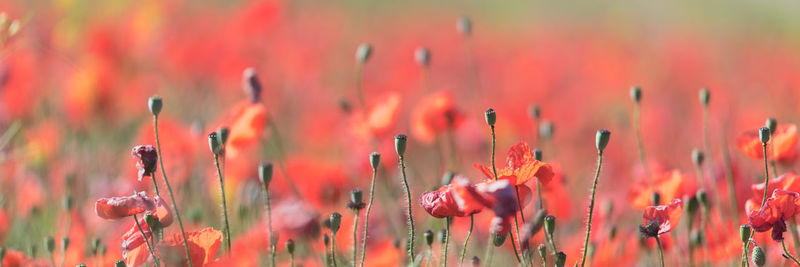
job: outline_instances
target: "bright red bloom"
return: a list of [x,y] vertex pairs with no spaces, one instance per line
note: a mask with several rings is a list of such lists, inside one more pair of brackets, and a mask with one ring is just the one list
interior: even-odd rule
[[[508,151],[506,161],[506,166],[501,169],[497,169],[498,178],[506,177],[512,185],[521,185],[536,176],[544,186],[551,180],[554,175],[553,169],[549,164],[539,161],[534,158],[533,152],[526,142],[522,141],[513,145]],[[488,167],[480,164],[474,164],[473,166],[480,170],[487,177],[491,179],[495,179],[491,166]]]
[[517,205],[515,193],[512,186],[508,180],[493,181],[489,180],[483,182],[475,185],[470,184],[466,179],[454,179],[453,184],[455,189],[453,195],[460,209],[464,211],[470,211],[479,210],[485,207],[493,210],[495,218],[492,219],[491,229],[493,233],[500,234],[506,234],[510,227],[510,219],[514,216],[517,211]]
[[679,170],[672,170],[672,171],[656,174],[654,174],[651,181],[648,181],[643,179],[636,182],[631,188],[628,194],[628,198],[634,208],[640,209],[650,206],[652,203],[652,196],[654,192],[658,192],[662,199],[671,199],[680,198],[689,191],[689,184],[685,176]]
[[[204,266],[210,263],[221,244],[223,236],[221,231],[215,230],[212,228],[206,228],[196,232],[186,232],[187,240],[189,244],[190,255],[193,264],[200,266]],[[166,266],[187,266],[184,242],[181,233],[176,233],[167,237],[157,245],[158,256]]]
[[[473,197],[471,192],[475,192],[475,186],[462,177],[456,177],[450,185],[441,186],[438,190],[424,192],[420,197],[420,205],[431,215],[437,218],[441,218],[453,216],[460,217],[464,217],[481,211],[484,204],[477,204],[477,199]],[[453,194],[457,191],[462,197],[458,197]],[[465,201],[465,198],[470,199]]]
[[[790,172],[782,175],[769,181],[769,189],[768,193],[770,194],[777,189],[800,193],[800,175],[798,175],[794,172]],[[754,196],[760,201],[764,194],[764,183],[759,183],[751,186]]]
[[[775,160],[782,161],[790,161],[794,159],[796,155],[796,147],[798,140],[797,126],[793,124],[784,124],[776,126],[777,128],[773,134],[771,139],[768,144],[770,146],[767,151],[772,150],[772,156]],[[736,140],[736,146],[746,155],[755,159],[760,159],[764,156],[762,144],[757,130],[750,130],[739,135]]]
[[[674,229],[679,224],[683,206],[681,199],[673,199],[668,205],[648,206],[644,211],[642,228],[647,230],[647,233],[643,232],[650,237],[666,233]],[[658,229],[647,229],[651,227],[651,225],[656,225]]]
[[426,143],[432,143],[438,134],[450,129],[457,127],[462,122],[464,117],[462,113],[456,109],[452,95],[447,92],[441,91],[428,96],[419,103],[414,110],[411,116],[411,129],[412,133],[417,140]]
[[792,218],[800,212],[800,193],[777,189],[773,192],[771,197],[767,199],[762,209],[755,211],[751,211],[748,215],[749,222],[753,229],[758,232],[763,232],[772,229],[772,238],[776,241],[783,241],[783,232],[787,231],[785,220]]
[[131,196],[122,197],[102,198],[96,201],[95,206],[95,213],[100,217],[104,219],[118,219],[147,211],[155,208],[155,202],[148,197],[145,192],[138,192]]

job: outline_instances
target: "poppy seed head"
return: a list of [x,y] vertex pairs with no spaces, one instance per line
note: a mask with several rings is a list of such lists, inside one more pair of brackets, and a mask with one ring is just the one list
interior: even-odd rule
[[707,107],[710,101],[710,92],[708,88],[702,88],[699,92],[699,98],[702,105]]
[[644,225],[640,225],[639,228],[640,233],[646,238],[654,237],[658,236],[659,228],[658,222],[654,220],[650,220]]
[[158,154],[156,148],[151,145],[138,145],[133,148],[131,152],[131,156],[137,160],[136,166],[139,171],[137,176],[140,182],[144,176],[151,176],[157,169]]
[[766,144],[770,139],[770,129],[766,126],[762,126],[759,130],[759,135],[760,141],[764,144]]
[[368,43],[362,43],[357,48],[355,56],[357,61],[361,64],[363,64],[367,62],[371,56],[372,52],[372,45]]

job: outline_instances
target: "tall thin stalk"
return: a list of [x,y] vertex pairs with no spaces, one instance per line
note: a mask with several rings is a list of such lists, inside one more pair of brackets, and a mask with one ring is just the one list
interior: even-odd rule
[[222,173],[220,168],[219,157],[218,153],[214,153],[214,159],[216,168],[220,183],[221,194],[221,198],[222,202],[224,223],[225,238],[225,243],[228,254],[231,252],[231,238],[229,222],[227,209],[225,188],[224,177]]
[[591,229],[592,218],[595,200],[596,190],[602,164],[603,156],[603,151],[607,145],[610,138],[610,132],[607,130],[599,130],[596,135],[596,145],[598,152],[598,160],[593,185],[592,187],[587,227],[583,250],[581,262],[581,267],[585,266],[587,251],[588,253],[588,246]]
[[474,214],[470,214],[470,224],[468,232],[462,250],[459,262],[459,266],[463,266],[463,263],[467,248],[468,243],[472,233],[474,224]]
[[367,247],[368,229],[369,221],[369,217],[374,197],[375,184],[377,176],[377,168],[379,167],[380,159],[380,154],[374,151],[370,156],[370,161],[372,168],[372,177],[370,187],[370,194],[368,203],[367,208],[365,214],[364,225],[365,223],[364,232],[362,245],[362,249],[361,266],[363,267],[365,262]]

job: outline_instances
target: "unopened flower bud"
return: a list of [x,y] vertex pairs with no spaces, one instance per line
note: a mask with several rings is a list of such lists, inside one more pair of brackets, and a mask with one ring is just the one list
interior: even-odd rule
[[492,235],[493,244],[495,247],[499,247],[503,245],[505,243],[507,235],[505,234],[500,234],[492,233],[491,237]]
[[651,196],[651,202],[653,206],[657,206],[660,205],[661,201],[661,197],[660,193],[656,191],[657,192],[653,192]]
[[80,263],[75,266],[77,267],[87,267],[87,265],[83,263]]
[[159,220],[157,217],[150,213],[148,213],[144,215],[145,224],[146,223],[150,229],[156,230],[161,228],[161,225]]
[[92,253],[92,255],[97,255],[99,248],[101,244],[101,240],[98,238],[94,238],[92,241],[91,249]]
[[705,209],[707,209],[711,206],[710,205],[707,193],[706,192],[704,189],[699,189],[697,192],[697,197],[698,203]]
[[603,151],[606,147],[609,141],[611,132],[605,129],[602,129],[597,131],[596,138],[596,149],[597,147],[599,153],[602,153]]
[[446,171],[448,172],[445,172],[442,178],[442,185],[446,185],[450,184],[455,176],[455,173],[450,171]]
[[163,101],[161,97],[162,96],[160,96],[156,95],[152,96],[148,99],[148,105],[149,109],[154,116],[158,116],[160,113],[162,109],[163,105]]
[[540,139],[544,140],[548,140],[553,136],[554,132],[554,126],[552,122],[550,121],[541,121],[539,125],[539,135]]
[[542,243],[538,245],[537,249],[540,256],[540,257],[545,258],[547,257],[547,252],[546,254],[547,249],[546,245]]
[[566,262],[566,255],[564,252],[560,251],[556,254],[555,259],[555,266],[558,267],[564,267]]
[[695,148],[692,152],[692,159],[693,163],[697,166],[701,166],[703,163],[705,158],[705,154],[700,150]]
[[610,228],[609,233],[609,240],[613,240],[616,236],[618,229],[616,225],[614,225]]
[[428,67],[430,63],[430,57],[431,59],[430,53],[428,49],[424,47],[420,47],[418,48],[417,48],[414,54],[414,58],[417,64],[422,67]]
[[494,109],[490,108],[485,111],[485,120],[488,125],[493,126],[495,125],[496,121],[496,113]]
[[263,162],[259,164],[258,171],[258,175],[260,180],[265,187],[268,188],[273,176],[273,164],[270,162]]
[[117,267],[126,267],[126,265],[124,261],[123,260],[119,260],[114,263],[114,266]]
[[633,86],[630,90],[630,96],[632,100],[636,103],[639,103],[641,99],[642,95],[642,91],[640,86]]
[[752,251],[751,257],[754,264],[758,266],[764,266],[766,262],[766,260],[765,251],[759,246],[755,246]]
[[539,106],[535,104],[533,104],[529,106],[528,112],[530,117],[534,119],[539,119],[541,116],[541,111]]
[[747,243],[749,241],[751,234],[751,229],[750,225],[746,224],[742,224],[739,230],[740,238],[743,243]]
[[323,242],[325,247],[328,247],[330,242],[330,238],[326,232],[324,235],[323,233]]
[[613,212],[613,202],[610,200],[607,199],[602,202],[601,211],[601,213],[603,217],[610,217]]
[[295,242],[292,240],[294,239],[288,239],[285,243],[285,247],[289,254],[293,254],[295,250]]
[[367,43],[363,43],[358,46],[358,47],[356,51],[355,57],[358,62],[362,64],[367,62],[369,59],[372,53],[372,46]]
[[66,251],[70,244],[70,238],[68,237],[63,237],[61,241],[61,252]]
[[254,68],[251,67],[244,70],[242,76],[242,87],[246,94],[249,96],[251,103],[255,103],[259,102],[261,97],[262,89],[261,83],[256,73]]
[[702,88],[699,92],[699,98],[702,105],[707,107],[710,101],[710,92],[708,88]]
[[534,159],[538,161],[542,161],[543,156],[542,154],[542,150],[538,148],[537,148],[533,150]]
[[772,135],[775,133],[777,126],[777,120],[774,118],[771,117],[767,119],[765,123],[765,126],[769,128],[770,132],[771,136]]
[[696,229],[691,232],[690,241],[695,245],[700,245],[702,244],[704,239],[702,231],[699,231]]
[[45,248],[49,253],[53,253],[55,250],[55,239],[51,236],[49,236],[45,238],[44,244]]
[[377,167],[378,169],[380,163],[380,159],[381,155],[377,152],[372,152],[370,155],[370,163],[373,170],[377,170]]
[[544,219],[544,228],[546,232],[550,235],[553,235],[556,225],[556,220],[555,216],[551,215],[547,215]]
[[395,136],[395,148],[397,153],[401,158],[405,154],[407,143],[407,136],[404,134],[399,134]]
[[71,211],[73,207],[74,201],[73,197],[69,195],[67,195],[62,198],[62,204],[63,208],[67,211]]
[[214,155],[219,155],[219,154],[221,150],[221,145],[217,132],[213,132],[209,134],[208,135],[209,146],[211,151]]
[[766,144],[770,139],[770,130],[768,127],[764,126],[759,129],[759,133],[760,141],[764,144]]
[[6,248],[4,247],[0,247],[0,262],[2,262],[5,256],[6,252]]
[[472,31],[472,23],[470,18],[466,16],[461,16],[458,20],[456,25],[457,31],[461,34],[465,36],[470,36]]
[[339,212],[335,212],[330,215],[329,219],[330,225],[330,229],[332,233],[332,235],[335,235],[338,231],[341,225],[341,218],[342,216]]
[[434,236],[433,232],[429,230],[426,230],[423,235],[426,243],[429,246],[431,246],[433,242]]
[[363,193],[361,189],[356,188],[356,189],[351,190],[350,195],[350,202],[346,204],[348,208],[357,212],[365,207],[366,204],[363,201]]
[[699,204],[696,196],[691,196],[688,200],[686,204],[686,208],[689,215],[690,216],[694,216],[698,208],[698,206]]
[[227,142],[227,140],[229,136],[230,131],[229,128],[223,126],[218,129],[218,134],[219,132],[218,138],[220,139],[220,143],[224,146]]

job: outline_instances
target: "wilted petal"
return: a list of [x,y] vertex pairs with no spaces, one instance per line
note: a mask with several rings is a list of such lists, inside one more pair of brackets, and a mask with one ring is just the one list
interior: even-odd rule
[[655,221],[659,227],[658,233],[659,235],[673,230],[679,223],[683,206],[681,199],[673,199],[668,205],[650,206],[645,209],[643,216],[643,226],[647,227],[648,223]]
[[144,212],[145,211],[155,209],[155,203],[143,192],[138,192],[131,196],[122,197],[102,198],[96,201],[95,212],[99,217],[106,219],[117,219]]

